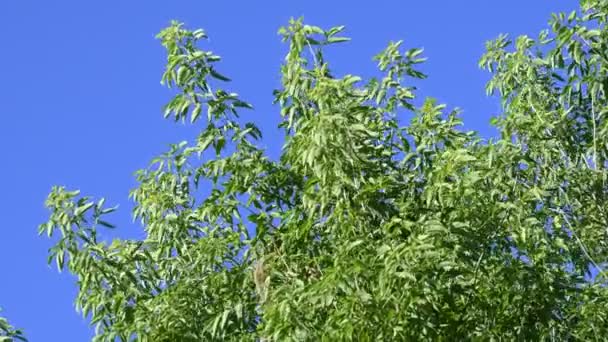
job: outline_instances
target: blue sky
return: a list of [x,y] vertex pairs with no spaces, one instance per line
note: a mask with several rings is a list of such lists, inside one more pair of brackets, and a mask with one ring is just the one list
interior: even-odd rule
[[480,131],[485,137],[493,134],[488,123],[491,116],[499,111],[498,101],[485,97],[484,85],[489,76],[477,68],[477,61],[484,50],[484,42],[502,33],[535,35],[544,28],[551,12],[575,9],[578,1],[522,0],[498,1],[406,1],[402,0],[348,1],[210,1],[194,0],[154,1],[150,0],[56,1],[3,0],[0,4],[0,29],[2,33],[0,101],[0,218],[0,305],[12,323],[25,329],[31,341],[88,341],[93,333],[87,322],[74,311],[75,285],[72,277],[46,265],[47,250],[52,242],[37,235],[37,226],[46,220],[48,213],[42,204],[52,185],[63,185],[97,197],[106,197],[109,204],[119,204],[122,208],[113,217],[121,236],[141,236],[141,228],[131,223],[128,191],[135,186],[133,172],[146,166],[153,157],[167,150],[169,144],[194,137],[197,129],[163,120],[160,110],[171,94],[158,83],[165,60],[164,50],[153,36],[172,19],[183,21],[190,27],[203,27],[212,38],[205,47],[225,58],[219,69],[234,80],[229,87],[257,107],[247,118],[257,122],[265,134],[265,144],[276,153],[281,143],[276,125],[279,119],[278,109],[272,106],[272,90],[279,86],[279,67],[286,49],[275,32],[292,17],[304,16],[307,23],[325,27],[345,25],[352,42],[335,47],[329,58],[339,73],[369,75],[375,70],[371,57],[385,47],[389,40],[405,39],[405,47],[424,47],[428,61],[423,69],[430,77],[421,84],[419,95],[437,97],[440,102],[463,109],[466,128]]

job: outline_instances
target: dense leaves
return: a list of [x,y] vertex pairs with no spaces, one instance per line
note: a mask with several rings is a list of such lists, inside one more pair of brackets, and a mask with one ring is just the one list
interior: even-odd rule
[[513,44],[505,35],[489,43],[479,65],[493,73],[487,92],[501,96],[504,112],[492,120],[502,136],[489,142],[462,128],[457,110],[449,110],[431,98],[416,102],[416,80],[426,77],[417,67],[424,61],[421,49],[404,50],[401,42],[393,42],[375,57],[380,77],[365,80],[353,75],[335,76],[323,54],[330,45],[347,41],[340,26],[325,30],[294,19],[279,32],[289,47],[282,69],[282,87],[274,91],[286,140],[279,160],[271,160],[258,145],[262,133],[254,124],[238,118],[240,113],[253,107],[222,85],[230,79],[218,70],[219,56],[198,47],[206,35],[202,30],[190,31],[176,21],[158,35],[169,56],[162,81],[178,93],[165,107],[164,116],[201,125],[197,141],[179,143],[136,174],[140,185],[130,193],[136,205],[133,214],[147,234],[143,240],[115,240],[109,244],[97,238],[99,227],[114,228],[105,217],[115,209],[60,187],[54,188],[46,203],[52,212],[48,222],[40,226],[40,232],[60,236],[48,259],[78,276],[77,308],[97,326],[96,341],[307,340],[593,340],[608,336],[608,293],[606,271],[608,260],[607,162],[608,110],[608,1],[587,0],[572,14],[555,14],[539,38],[518,37]]

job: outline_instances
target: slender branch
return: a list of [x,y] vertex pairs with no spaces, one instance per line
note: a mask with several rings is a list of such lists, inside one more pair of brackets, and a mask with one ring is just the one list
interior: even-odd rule
[[599,167],[597,163],[597,143],[596,130],[597,132],[596,123],[596,118],[594,106],[594,95],[592,92],[591,97],[591,111],[592,115],[593,133],[593,156],[594,168],[599,171]]
[[308,39],[306,39],[307,44],[309,48],[310,52],[312,56],[315,67],[319,67],[319,65],[313,49]]
[[576,233],[572,225],[569,220],[565,214],[562,210],[552,209],[550,209],[550,210],[559,214],[562,216],[568,226],[569,226],[570,230],[577,241],[582,250],[585,255],[593,265],[603,276],[608,278],[608,276],[601,266],[592,258],[588,251],[588,250],[582,241]]
[[594,48],[588,40],[583,37],[579,35],[578,34],[578,38],[580,38],[583,43],[593,52],[597,53],[604,61],[608,62],[608,59],[595,48]]

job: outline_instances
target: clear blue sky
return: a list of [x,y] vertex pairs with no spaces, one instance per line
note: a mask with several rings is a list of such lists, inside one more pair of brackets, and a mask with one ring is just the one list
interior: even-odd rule
[[128,191],[135,185],[133,172],[147,165],[151,158],[167,150],[167,144],[194,137],[195,129],[163,120],[159,110],[171,94],[158,83],[165,60],[164,50],[153,36],[172,19],[183,21],[191,27],[203,27],[212,38],[206,47],[225,57],[220,70],[235,80],[229,86],[258,108],[251,116],[264,129],[266,145],[277,151],[279,110],[271,105],[273,89],[278,86],[278,71],[285,49],[275,31],[291,17],[304,15],[306,22],[324,27],[344,24],[353,41],[335,48],[331,56],[337,72],[369,75],[375,69],[371,59],[390,40],[404,39],[406,47],[424,47],[428,62],[423,68],[430,76],[422,85],[419,94],[436,97],[450,106],[463,108],[466,127],[487,135],[492,134],[488,121],[499,109],[496,100],[484,97],[484,85],[489,76],[476,67],[485,42],[501,33],[536,35],[545,26],[551,12],[574,9],[578,1],[522,0],[498,1],[406,1],[402,0],[348,1],[211,1],[195,0],[153,1],[149,0],[59,1],[2,0],[0,4],[1,64],[0,106],[0,305],[12,323],[25,329],[31,341],[88,341],[93,334],[89,324],[74,311],[75,285],[72,277],[46,265],[46,256],[50,241],[37,235],[37,225],[45,221],[48,214],[42,204],[52,185],[65,185],[97,197],[106,197],[109,204],[120,204],[121,210],[113,216],[121,237],[141,234],[140,227],[131,224]]

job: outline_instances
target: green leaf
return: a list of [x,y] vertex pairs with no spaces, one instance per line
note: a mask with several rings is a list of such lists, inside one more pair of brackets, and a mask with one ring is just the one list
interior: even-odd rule
[[194,123],[199,117],[201,113],[202,109],[202,108],[200,103],[196,103],[192,111],[191,118],[191,123]]
[[115,225],[114,225],[102,220],[98,220],[97,223],[107,228],[115,228]]
[[94,204],[93,202],[89,202],[79,207],[77,207],[74,213],[75,216],[79,216],[81,215],[90,209]]
[[334,43],[338,43],[350,41],[352,39],[345,37],[334,37],[332,36],[327,38],[327,42],[331,44]]
[[216,71],[212,68],[209,68],[209,73],[212,77],[217,79],[219,80],[226,81],[230,81],[230,79],[228,77],[224,76]]
[[233,106],[238,107],[252,109],[254,109],[252,105],[246,102],[238,100],[236,100],[232,102]]

